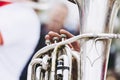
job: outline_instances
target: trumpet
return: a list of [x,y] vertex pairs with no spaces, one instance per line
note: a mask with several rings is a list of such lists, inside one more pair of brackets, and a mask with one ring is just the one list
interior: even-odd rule
[[[120,34],[113,34],[113,29],[116,16],[120,7],[120,1],[118,0],[69,0],[74,3],[78,6],[80,17],[80,35],[72,37],[73,38],[67,39],[65,38],[68,37],[64,34],[61,34],[61,41],[59,42],[58,38],[55,37],[53,38],[54,44],[51,44],[49,40],[46,41],[47,46],[39,50],[33,57],[28,67],[28,69],[27,80],[106,80],[106,75],[110,49],[111,41],[113,38],[116,39],[120,39]],[[76,42],[74,41],[79,41],[81,45],[80,46],[80,52],[75,51],[68,46],[69,43]]]

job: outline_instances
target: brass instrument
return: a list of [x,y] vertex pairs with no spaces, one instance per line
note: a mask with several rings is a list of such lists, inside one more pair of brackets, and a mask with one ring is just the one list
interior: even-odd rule
[[[120,35],[118,34],[113,34],[113,30],[115,18],[117,14],[120,7],[120,1],[118,0],[69,0],[71,1],[77,5],[78,5],[78,7],[80,15],[80,35],[74,37],[69,39],[66,39],[66,37],[63,33],[61,36],[62,41],[58,42],[57,43],[57,38],[54,38],[54,44],[50,44],[50,41],[46,40],[47,46],[39,50],[33,57],[29,65],[28,70],[28,76],[27,80],[106,80],[107,65],[108,65],[109,54],[111,42],[111,41],[114,37],[115,39],[120,38]],[[79,40],[80,42],[81,46],[81,51],[79,52],[73,51],[68,45],[68,44]],[[77,68],[76,69],[75,75],[73,72],[73,67]],[[77,65],[73,65],[73,64],[75,61]]]

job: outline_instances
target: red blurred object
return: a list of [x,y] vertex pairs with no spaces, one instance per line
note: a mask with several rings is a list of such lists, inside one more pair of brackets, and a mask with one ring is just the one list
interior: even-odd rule
[[[11,4],[11,2],[1,1],[0,2],[0,7],[3,6],[10,4]],[[3,39],[1,32],[0,33],[0,45],[3,45],[4,42]]]
[[0,45],[3,45],[4,42],[3,39],[1,32],[0,33]]
[[11,3],[12,2],[0,1],[0,7]]

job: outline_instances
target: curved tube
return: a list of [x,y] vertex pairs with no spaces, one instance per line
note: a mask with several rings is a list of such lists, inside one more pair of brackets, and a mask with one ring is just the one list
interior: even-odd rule
[[[70,64],[69,63],[69,59],[67,55],[63,55],[59,57],[58,60],[63,59],[64,65],[64,67],[69,68]],[[69,75],[69,70],[68,69],[64,69],[63,72],[63,80],[72,80],[68,78],[70,77],[68,76],[72,77]]]
[[38,58],[33,60],[32,60],[29,65],[28,67],[27,80],[35,80],[36,77],[35,72],[35,65],[37,64],[41,64],[42,63],[42,59]]

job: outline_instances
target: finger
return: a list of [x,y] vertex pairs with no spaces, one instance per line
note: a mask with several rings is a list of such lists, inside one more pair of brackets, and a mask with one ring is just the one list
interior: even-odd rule
[[58,33],[51,31],[47,34],[51,37],[50,38],[56,37],[60,38],[60,35]]
[[45,36],[45,40],[50,40],[50,36],[48,34],[46,35]]
[[74,35],[67,31],[63,29],[61,29],[60,32],[60,34],[66,34],[67,38],[70,38],[74,36]]
[[57,37],[59,42],[60,38],[60,35],[58,33],[51,31],[47,34],[50,36],[50,40],[52,41],[54,37]]
[[46,45],[50,45],[51,44],[50,37],[49,35],[45,35],[45,43]]
[[80,50],[80,45],[78,41],[74,41],[76,42],[71,43],[73,47],[74,50],[79,52]]
[[68,43],[69,47],[73,49],[73,48],[72,44],[69,44]]
[[[74,41],[76,42],[71,43],[73,48],[75,49],[73,50],[80,51],[80,45],[78,41]],[[67,35],[67,38],[70,38],[74,36],[74,35],[67,31],[63,29],[62,30],[61,28],[60,33],[63,34]]]

